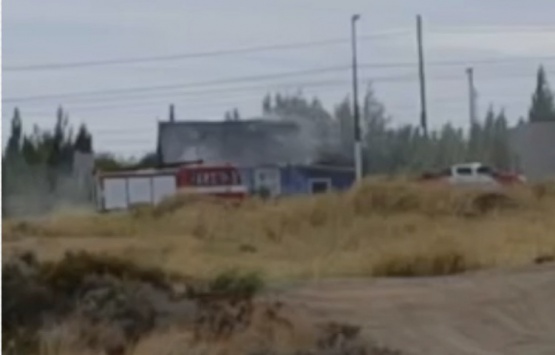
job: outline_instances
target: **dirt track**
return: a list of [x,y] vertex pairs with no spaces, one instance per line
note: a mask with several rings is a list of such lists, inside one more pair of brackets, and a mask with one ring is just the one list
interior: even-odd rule
[[280,298],[305,309],[319,318],[341,320],[363,326],[364,332],[382,344],[405,351],[409,354],[474,355],[517,355],[555,354],[555,265],[549,265],[508,272],[483,272],[452,277],[417,279],[399,279],[328,281],[310,284],[279,292]]

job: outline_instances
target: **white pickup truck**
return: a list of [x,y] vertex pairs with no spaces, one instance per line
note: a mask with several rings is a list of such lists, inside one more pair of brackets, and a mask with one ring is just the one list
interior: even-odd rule
[[497,171],[489,166],[478,162],[457,164],[445,169],[438,173],[424,173],[421,178],[424,181],[438,181],[445,182],[452,185],[458,185],[482,188],[494,188],[517,184],[521,184],[525,182],[525,178],[521,175]]

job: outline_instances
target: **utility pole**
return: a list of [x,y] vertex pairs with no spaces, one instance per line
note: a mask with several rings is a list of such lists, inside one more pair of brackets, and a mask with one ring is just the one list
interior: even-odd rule
[[469,112],[470,126],[472,127],[473,124],[477,122],[476,97],[476,90],[474,84],[474,72],[472,67],[470,67],[466,70],[468,78],[469,94]]
[[429,135],[428,134],[428,122],[427,111],[426,88],[424,60],[423,40],[422,27],[422,20],[421,15],[417,15],[417,38],[418,48],[419,66],[420,88],[421,112],[420,118],[420,122],[421,128],[425,136]]
[[360,181],[363,177],[362,166],[362,148],[360,124],[360,115],[358,101],[358,90],[357,57],[356,27],[356,23],[360,18],[360,14],[356,14],[351,17],[351,29],[352,51],[352,58],[353,104],[354,126],[354,151],[355,171],[356,181]]

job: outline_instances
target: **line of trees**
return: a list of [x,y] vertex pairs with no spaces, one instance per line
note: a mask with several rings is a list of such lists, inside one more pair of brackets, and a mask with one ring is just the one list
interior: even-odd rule
[[[376,97],[371,87],[367,88],[361,107],[361,127],[363,136],[365,174],[396,173],[407,173],[443,167],[462,161],[479,161],[503,169],[518,169],[518,162],[510,147],[511,129],[503,109],[495,109],[492,104],[483,119],[472,124],[468,133],[450,123],[444,124],[440,129],[432,131],[427,135],[423,134],[419,127],[414,125],[406,125],[399,127],[391,127],[392,118],[388,115],[385,107]],[[268,95],[263,99],[262,108],[264,114],[295,120],[308,132],[307,139],[315,139],[315,154],[319,162],[327,164],[352,165],[354,119],[351,110],[351,100],[346,98],[336,106],[332,112],[326,110],[318,99],[308,100],[301,93],[294,95]],[[528,117],[529,122],[555,121],[555,105],[544,67],[538,69],[536,90],[533,94]],[[519,124],[526,122],[521,117]]]
[[52,129],[45,129],[35,126],[31,132],[24,131],[22,118],[19,109],[15,109],[11,123],[10,134],[5,147],[2,158],[2,183],[3,199],[2,212],[3,216],[11,214],[30,214],[42,212],[53,208],[61,201],[73,202],[87,198],[86,194],[80,190],[71,177],[75,153],[79,152],[85,155],[93,152],[93,145],[92,136],[85,125],[79,126],[76,135],[70,124],[68,115],[61,107],[57,110],[55,124]]

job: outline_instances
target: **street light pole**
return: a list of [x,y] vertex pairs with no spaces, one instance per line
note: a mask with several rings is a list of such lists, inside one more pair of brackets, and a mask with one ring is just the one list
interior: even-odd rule
[[357,57],[356,27],[356,23],[360,18],[360,14],[356,14],[351,17],[351,29],[352,51],[352,64],[353,86],[353,104],[354,126],[354,153],[356,181],[360,181],[363,177],[362,166],[362,148],[360,124],[360,115],[358,101],[358,90]]
[[476,90],[474,84],[474,71],[472,67],[468,67],[466,71],[468,77],[469,97],[469,106],[470,124],[471,128],[473,124],[476,123],[477,118],[475,117],[477,116],[476,111]]

